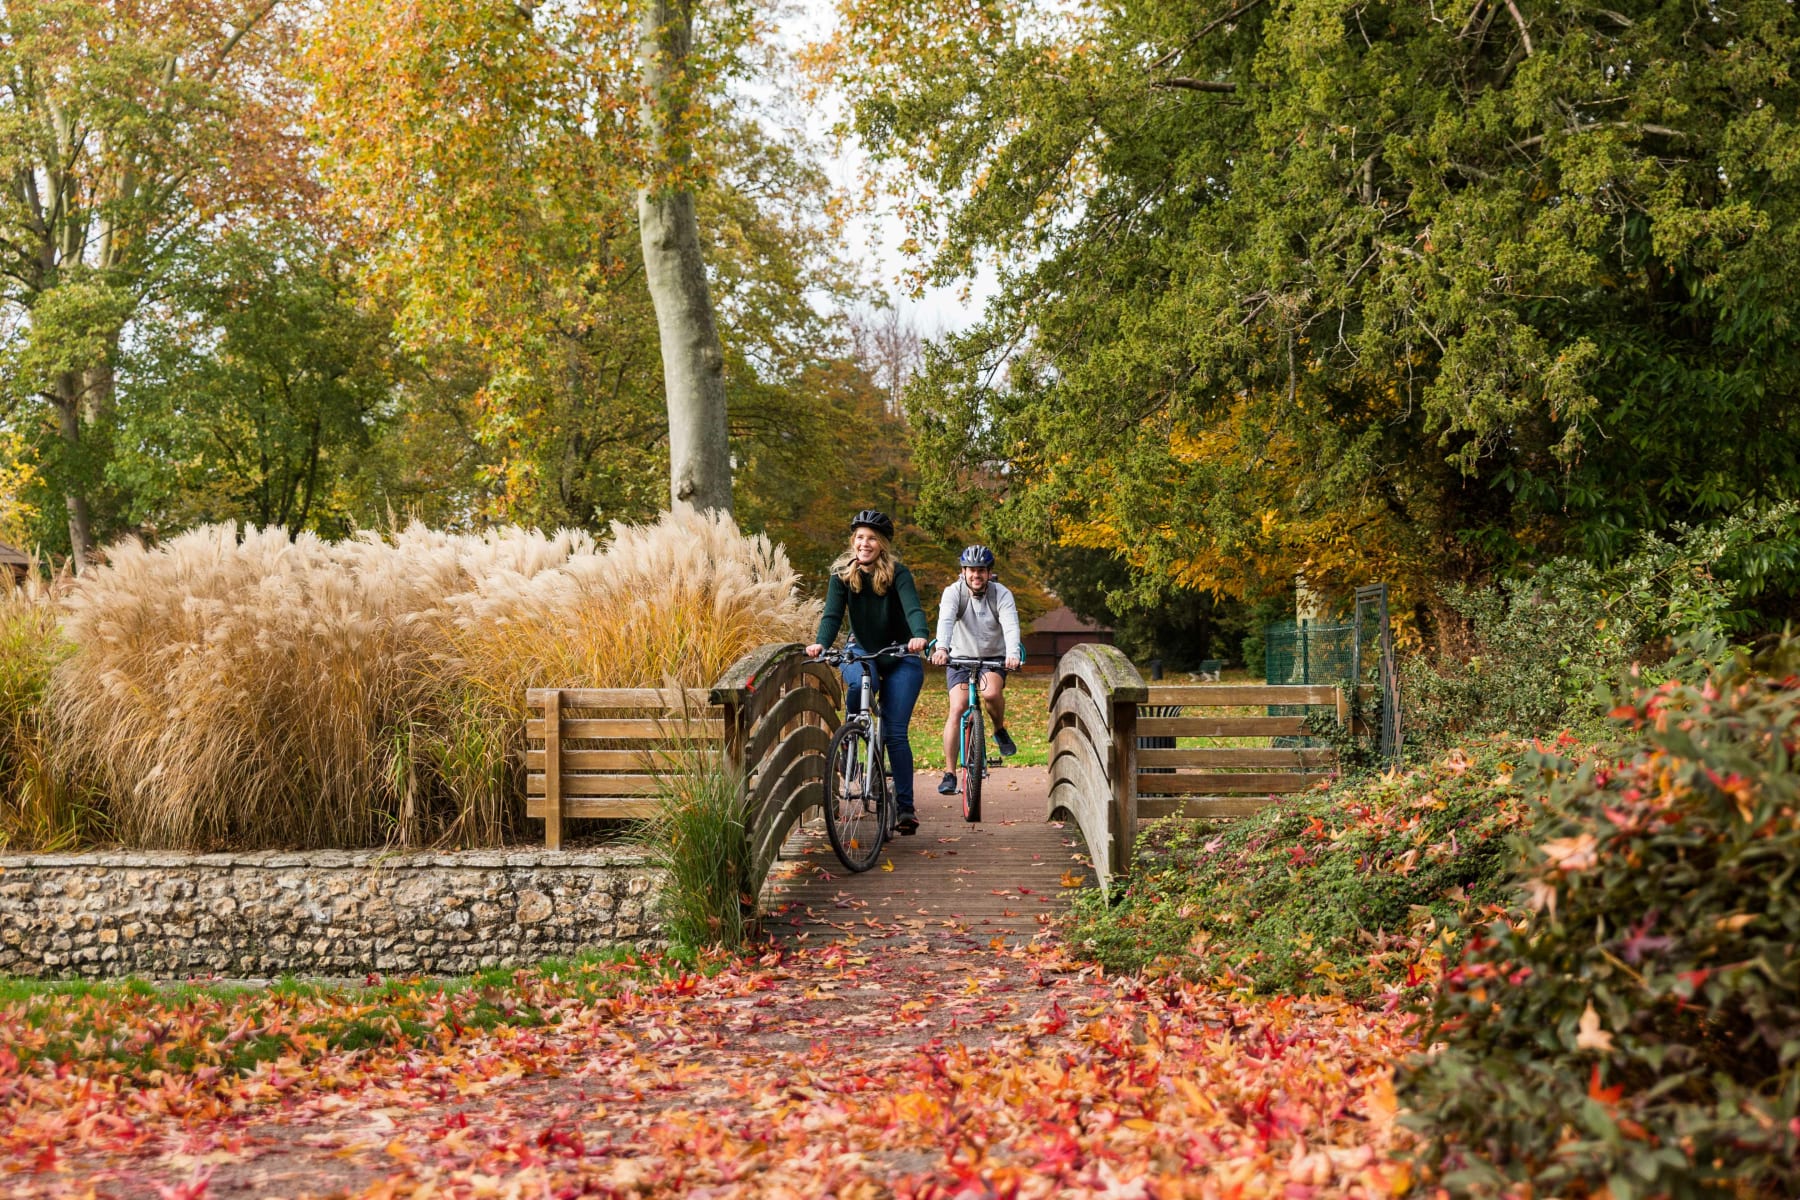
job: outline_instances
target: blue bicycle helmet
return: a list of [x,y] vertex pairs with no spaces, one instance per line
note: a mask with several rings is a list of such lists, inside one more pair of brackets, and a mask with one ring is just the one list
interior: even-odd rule
[[995,556],[991,550],[984,545],[974,544],[968,546],[962,551],[959,561],[961,567],[993,568],[995,564]]

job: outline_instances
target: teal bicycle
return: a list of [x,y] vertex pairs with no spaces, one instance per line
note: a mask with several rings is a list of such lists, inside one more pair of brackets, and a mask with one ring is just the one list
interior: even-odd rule
[[956,769],[965,822],[978,823],[981,818],[981,801],[982,783],[988,774],[985,723],[981,694],[982,679],[987,672],[1001,670],[1005,664],[999,660],[953,657],[947,660],[950,667],[970,670],[969,703],[960,721]]

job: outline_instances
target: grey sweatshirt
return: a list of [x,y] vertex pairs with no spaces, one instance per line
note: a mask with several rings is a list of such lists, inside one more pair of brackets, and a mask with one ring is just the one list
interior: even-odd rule
[[960,578],[944,589],[940,603],[936,636],[939,646],[948,646],[951,656],[961,658],[1003,659],[1010,654],[1022,656],[1022,640],[1014,598],[1010,590],[996,580],[989,581],[982,595],[976,596]]

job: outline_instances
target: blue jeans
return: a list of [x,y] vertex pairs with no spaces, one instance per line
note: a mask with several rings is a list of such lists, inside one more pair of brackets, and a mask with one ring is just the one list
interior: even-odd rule
[[[924,681],[924,662],[914,654],[896,660],[883,661],[876,672],[875,689],[881,700],[883,741],[893,781],[897,811],[905,814],[914,810],[913,755],[909,739],[910,720]],[[843,665],[841,671],[846,684],[848,705],[853,711],[859,702],[862,674],[868,664],[856,662]]]

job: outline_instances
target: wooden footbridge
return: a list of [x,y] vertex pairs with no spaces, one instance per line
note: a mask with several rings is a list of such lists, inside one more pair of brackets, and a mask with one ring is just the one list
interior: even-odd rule
[[851,876],[833,854],[816,811],[795,830],[770,874],[763,896],[764,928],[772,936],[788,942],[877,937],[988,947],[998,938],[1010,946],[1046,934],[1074,891],[1094,881],[1078,828],[1065,821],[1045,821],[1050,772],[1041,767],[994,767],[983,790],[983,821],[965,823],[959,797],[937,794],[938,772],[918,773],[914,789],[921,822],[918,834],[891,839],[874,869]]
[[[854,876],[828,850],[821,823],[827,745],[841,708],[842,686],[834,670],[805,658],[798,644],[764,646],[735,663],[711,689],[535,689],[529,692],[528,813],[545,821],[547,844],[559,846],[565,818],[643,816],[657,803],[658,781],[645,762],[673,742],[714,746],[741,778],[755,882],[769,931],[785,938],[863,936],[877,930],[978,941],[1029,939],[1047,929],[1071,892],[1090,882],[1108,890],[1128,872],[1139,822],[1159,816],[1233,818],[1327,780],[1337,764],[1334,751],[1289,743],[1308,733],[1301,710],[1325,711],[1350,724],[1353,707],[1341,689],[1315,686],[1150,686],[1117,649],[1079,645],[1060,658],[1050,696],[1050,765],[1046,768],[995,768],[984,791],[984,821],[964,823],[958,798],[937,795],[934,775],[920,774],[914,787],[922,822],[918,835],[893,839],[875,869]],[[1267,706],[1283,706],[1291,715],[1268,715]]]

